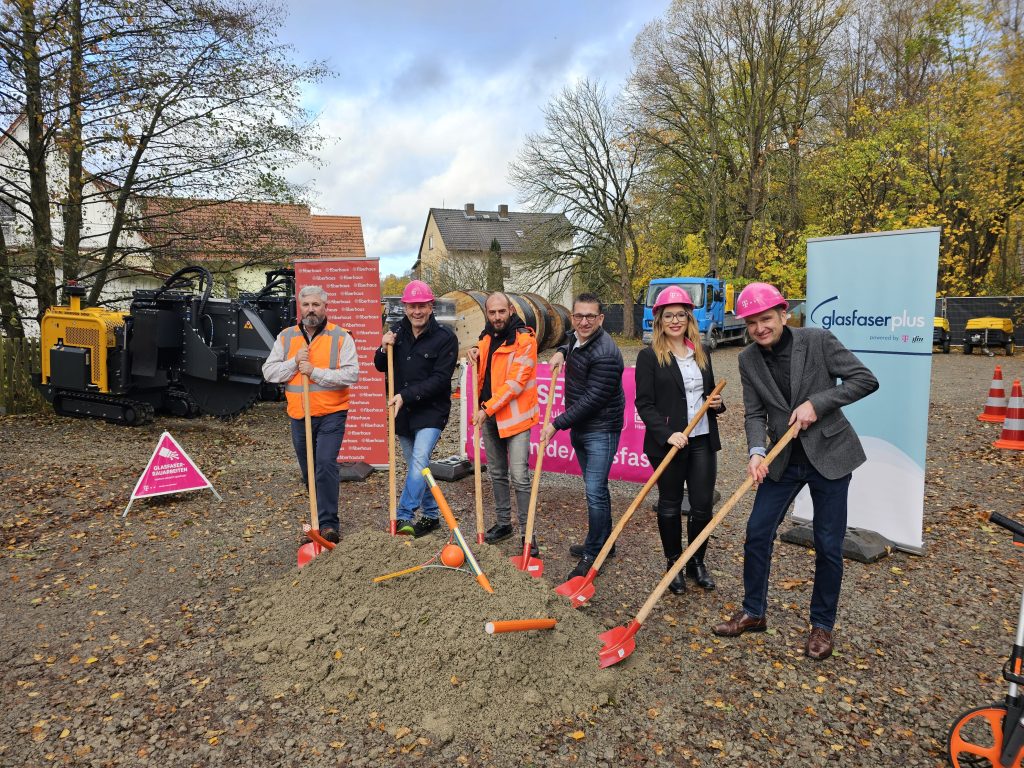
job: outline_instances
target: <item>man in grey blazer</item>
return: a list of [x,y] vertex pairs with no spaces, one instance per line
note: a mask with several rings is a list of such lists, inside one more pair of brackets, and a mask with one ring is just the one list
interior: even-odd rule
[[[800,489],[808,485],[813,503],[813,532],[816,555],[814,583],[810,609],[811,630],[804,653],[817,661],[832,655],[834,626],[843,572],[842,548],[847,522],[847,494],[853,470],[866,460],[860,441],[841,409],[878,389],[877,378],[827,330],[813,328],[789,328],[786,324],[788,304],[776,288],[762,282],[746,286],[736,301],[736,315],[745,319],[748,334],[754,342],[740,353],[739,364],[745,411],[745,427],[749,456],[748,473],[758,490],[747,525],[744,549],[744,597],[742,610],[712,629],[716,635],[729,637],[765,630],[770,561],[777,530]],[[796,422],[802,431],[767,468],[763,462],[769,443],[777,440]]]

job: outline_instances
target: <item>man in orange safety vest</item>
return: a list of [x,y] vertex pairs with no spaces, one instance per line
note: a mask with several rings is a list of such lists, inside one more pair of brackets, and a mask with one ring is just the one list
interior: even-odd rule
[[303,395],[303,378],[308,377],[316,491],[320,534],[333,543],[339,542],[338,500],[340,475],[337,459],[343,439],[349,403],[349,387],[358,381],[358,360],[354,341],[346,331],[327,320],[328,295],[321,287],[309,285],[302,288],[298,293],[299,324],[285,329],[280,333],[263,367],[263,375],[267,382],[284,384],[293,445],[303,478],[307,475]]
[[[531,485],[528,464],[530,449],[530,430],[538,422],[539,410],[536,384],[537,342],[535,331],[525,325],[504,293],[491,293],[485,304],[487,322],[477,345],[466,353],[470,361],[480,372],[476,380],[479,408],[473,418],[474,427],[482,433],[495,504],[496,522],[485,534],[485,541],[492,544],[512,537],[510,485],[515,490],[517,515],[524,544]],[[531,556],[539,555],[535,537],[531,545]]]

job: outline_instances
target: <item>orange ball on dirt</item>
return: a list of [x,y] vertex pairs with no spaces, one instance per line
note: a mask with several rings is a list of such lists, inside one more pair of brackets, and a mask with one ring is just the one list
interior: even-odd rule
[[464,552],[457,544],[448,544],[441,550],[440,559],[443,565],[453,568],[457,568],[463,565],[465,558]]

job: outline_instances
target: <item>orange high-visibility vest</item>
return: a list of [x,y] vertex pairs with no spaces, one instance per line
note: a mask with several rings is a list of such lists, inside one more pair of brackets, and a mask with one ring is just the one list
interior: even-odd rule
[[[313,340],[309,347],[309,361],[315,368],[334,369],[338,367],[341,350],[348,336],[344,330],[329,322]],[[309,384],[310,392],[310,416],[321,416],[348,409],[349,405],[348,387],[337,389],[329,389],[316,384],[311,377]],[[285,386],[288,415],[294,419],[304,419],[302,375],[297,372]],[[306,341],[301,330],[297,325],[283,330],[280,336],[286,352],[286,359],[292,359],[298,351],[306,346]]]
[[[491,385],[492,397],[480,405],[489,415],[495,417],[499,435],[505,439],[529,429],[539,421],[539,409],[536,385],[537,341],[533,328],[518,328],[514,344],[503,344],[496,349],[491,360]],[[483,381],[487,373],[487,366],[491,337],[486,336],[478,342],[481,370],[479,379],[476,383],[478,396],[482,390]]]

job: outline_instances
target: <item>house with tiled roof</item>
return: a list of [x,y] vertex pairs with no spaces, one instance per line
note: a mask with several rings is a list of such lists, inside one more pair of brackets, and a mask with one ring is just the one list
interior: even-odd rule
[[366,257],[360,217],[312,214],[307,205],[177,198],[150,198],[139,201],[143,222],[140,231],[153,250],[155,266],[160,273],[184,262],[204,264],[212,273],[222,275],[228,292],[258,290],[264,284],[264,274],[268,266],[290,265],[297,258]]
[[484,290],[487,261],[494,241],[500,246],[505,291],[517,293],[537,293],[554,302],[568,306],[572,305],[571,262],[564,254],[571,249],[571,228],[564,214],[509,211],[508,205],[502,204],[494,211],[478,210],[473,203],[468,203],[461,209],[431,208],[428,214],[414,271],[418,277],[432,284],[436,282],[448,289]]
[[[185,264],[203,264],[213,272],[217,294],[257,290],[264,285],[266,270],[291,265],[296,258],[366,257],[360,217],[312,214],[308,205],[163,197],[136,197],[129,202],[126,225],[118,238],[119,257],[101,299],[120,307],[136,288],[159,288],[164,278]],[[16,272],[22,261],[27,275],[31,274],[32,221],[27,201],[28,178],[23,147],[27,142],[27,124],[22,116],[0,132],[0,228]],[[80,252],[91,260],[98,259],[106,245],[113,223],[117,188],[97,176],[85,175]],[[50,218],[55,250],[60,251],[64,234],[63,201],[66,197],[67,170],[66,157],[54,146],[47,155],[51,205]],[[17,280],[15,288],[26,318],[35,315],[35,300],[29,282]],[[56,278],[59,285],[64,280],[58,265]]]

